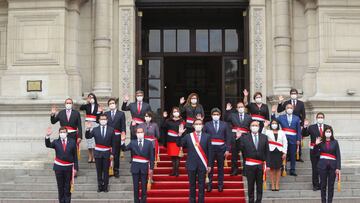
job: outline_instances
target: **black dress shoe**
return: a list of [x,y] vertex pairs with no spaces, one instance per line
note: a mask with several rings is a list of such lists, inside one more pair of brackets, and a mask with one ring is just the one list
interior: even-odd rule
[[313,187],[313,191],[317,191],[317,187]]
[[223,192],[223,186],[218,186],[218,192]]
[[207,187],[207,192],[211,192],[212,190],[212,186],[209,184]]
[[300,158],[301,159],[295,161],[299,162],[304,162],[304,160]]
[[114,177],[117,178],[119,178],[119,173],[114,173]]
[[106,193],[109,191],[106,187],[103,191]]
[[315,187],[318,189],[316,190],[321,190],[321,187],[319,186]]
[[98,187],[97,191],[98,193],[102,192],[102,187]]
[[290,176],[296,176],[298,175],[294,172],[290,172]]
[[237,176],[238,175],[238,171],[234,171],[229,175],[232,176]]

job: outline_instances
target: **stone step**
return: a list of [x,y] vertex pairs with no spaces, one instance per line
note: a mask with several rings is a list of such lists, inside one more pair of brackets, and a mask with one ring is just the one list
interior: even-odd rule
[[[304,190],[281,190],[277,192],[276,191],[266,190],[263,194],[263,198],[300,198],[298,199],[303,198],[320,197],[320,191]],[[337,197],[360,197],[360,189],[342,189],[339,193],[335,188],[334,192],[334,196]]]
[[[99,199],[102,203],[102,199],[123,199],[128,200],[133,199],[133,192],[131,191],[112,191],[110,186],[108,193],[100,192],[102,193],[97,193],[97,191],[76,191],[72,194],[72,198],[77,199]],[[55,199],[59,196],[58,195],[57,191],[0,191],[0,199]]]
[[[317,203],[321,202],[321,201],[320,197],[314,197],[312,198],[300,198],[302,199],[296,198],[263,198],[262,203],[305,203],[303,202],[310,203]],[[337,197],[335,196],[333,200],[333,203],[356,203],[360,202],[360,198],[346,197]]]
[[[31,176],[18,176],[14,179],[14,181],[12,182],[21,184],[22,183],[29,183],[36,184],[47,183],[51,183],[56,184],[56,180],[55,176],[51,177],[52,176],[41,176],[37,177]],[[97,182],[96,176],[78,176],[75,180],[75,184],[96,184]],[[120,173],[120,178],[116,178],[112,177],[109,179],[109,183],[112,184],[128,183],[132,183],[132,176],[128,175],[121,175]]]

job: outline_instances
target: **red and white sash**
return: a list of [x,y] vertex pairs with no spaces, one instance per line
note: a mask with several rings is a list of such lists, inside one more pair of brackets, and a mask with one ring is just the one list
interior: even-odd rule
[[265,117],[266,116],[262,116],[257,114],[251,114],[252,119],[255,120],[262,122],[264,122],[266,120]]
[[67,129],[68,133],[78,132],[77,131],[77,129],[70,126],[63,126]]
[[283,147],[283,144],[282,144],[278,142],[269,140],[268,142],[270,146],[271,145],[272,145],[276,147]]
[[207,164],[208,160],[206,155],[203,150],[200,144],[200,142],[196,133],[197,132],[192,132],[194,133],[190,133],[190,137],[196,151],[201,160],[207,170]]
[[313,143],[309,142],[309,147],[312,151],[314,149],[315,143]]
[[132,120],[133,121],[137,124],[141,124],[145,122],[144,121],[142,118],[133,117]]
[[297,131],[293,129],[289,128],[282,128],[282,130],[286,133],[284,134],[289,135],[296,136],[297,135]]
[[240,132],[241,133],[247,133],[250,131],[248,129],[239,127],[233,127],[232,130],[233,133],[237,133],[238,129]]
[[114,131],[115,135],[120,135],[121,134],[120,130],[115,129]]
[[214,145],[221,145],[225,144],[225,141],[221,139],[211,139],[211,144]]
[[186,119],[186,123],[193,124],[193,122],[196,120],[194,118],[188,117]]
[[259,160],[250,158],[246,158],[245,160],[245,164],[249,166],[251,166],[260,165],[264,163],[264,161]]
[[86,114],[85,117],[85,121],[89,121],[96,122],[97,115],[96,117],[96,115],[92,115]]
[[111,147],[98,144],[95,145],[95,150],[100,151],[104,151],[102,152],[107,151],[111,150]]
[[176,131],[172,130],[168,130],[167,135],[168,133],[168,136],[174,137],[178,137],[178,133]]
[[133,162],[142,163],[148,163],[149,161],[150,160],[142,156],[137,155],[133,155],[132,160]]
[[320,159],[321,159],[336,160],[336,156],[332,155],[333,154],[324,153],[320,153]]
[[145,134],[144,139],[151,141],[155,141],[156,140],[154,135],[146,135]]
[[73,163],[72,162],[64,161],[56,157],[54,161],[54,164],[61,166],[73,166]]

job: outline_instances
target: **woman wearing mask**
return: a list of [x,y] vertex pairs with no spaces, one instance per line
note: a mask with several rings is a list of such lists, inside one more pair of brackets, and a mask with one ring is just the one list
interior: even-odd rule
[[247,90],[246,89],[243,91],[244,97],[244,103],[250,114],[253,120],[256,120],[260,122],[260,131],[261,133],[263,126],[264,128],[264,122],[265,120],[269,120],[270,116],[269,115],[269,110],[268,106],[264,103],[263,104],[262,93],[258,92],[254,93],[254,94],[253,98],[255,102],[248,103],[248,98],[249,94]]
[[163,130],[163,132],[166,132],[165,139],[166,144],[167,148],[167,153],[169,157],[170,155],[172,162],[172,172],[169,176],[179,176],[180,152],[181,148],[177,146],[176,142],[179,138],[180,140],[179,132],[179,128],[181,128],[182,129],[185,124],[184,120],[181,118],[180,113],[180,109],[177,107],[173,107],[172,110],[171,114],[169,119],[165,120],[165,121],[162,126]]
[[[80,106],[80,110],[85,111],[86,115],[85,116],[85,122],[90,122],[92,123],[92,127],[97,127],[98,125],[98,117],[102,112],[102,108],[98,103],[95,94],[91,93],[89,93],[87,97],[87,103]],[[92,139],[86,139],[87,146],[88,150],[88,163],[95,163],[94,155],[93,153],[95,146],[95,142],[94,138],[90,138]]]
[[[281,167],[283,162],[286,158],[287,146],[287,140],[286,135],[281,129],[280,131],[280,126],[277,120],[273,119],[271,123],[267,121],[264,122],[265,127],[262,132],[268,137],[269,149],[270,153],[269,157],[269,161],[267,162],[267,166],[270,167],[271,183],[272,192],[273,191],[279,191],[280,189],[279,184],[281,172]],[[266,129],[270,126],[270,129]]]
[[[340,177],[341,164],[341,160],[340,149],[338,142],[334,138],[333,129],[330,127],[325,127],[323,136],[316,139],[316,144],[314,148],[319,151],[320,157],[318,164],[318,169],[320,176],[321,195],[322,203],[331,203],[333,198],[334,190],[334,185],[336,177]],[[326,197],[327,191],[328,193]]]
[[199,102],[199,98],[198,94],[194,93],[191,93],[188,97],[186,101],[186,103],[184,98],[183,96],[180,100],[180,109],[181,113],[185,113],[186,121],[186,130],[185,134],[191,133],[193,131],[193,127],[192,127],[194,120],[199,118],[202,119],[204,118],[204,111],[202,106]]

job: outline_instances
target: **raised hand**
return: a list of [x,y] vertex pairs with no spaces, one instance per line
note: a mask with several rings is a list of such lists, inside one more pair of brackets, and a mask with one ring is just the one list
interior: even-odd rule
[[305,119],[304,122],[304,128],[307,128],[309,125],[309,120]]
[[52,115],[56,115],[58,112],[57,106],[56,105],[52,105],[51,112]]
[[179,127],[179,136],[181,136],[186,130],[183,124],[180,124]]
[[226,108],[227,112],[228,111],[232,109],[232,107],[231,103],[227,103]]
[[167,111],[164,111],[163,113],[163,117],[166,118],[168,117],[168,115]]
[[284,98],[281,94],[278,98],[279,100],[279,102],[283,102]]
[[186,98],[182,97],[180,99],[180,104],[184,104],[186,100],[184,99]]
[[273,114],[274,113],[275,113],[277,109],[277,105],[273,105],[271,110]]
[[247,97],[248,97],[249,93],[245,88],[243,91],[244,96]]
[[321,143],[321,137],[318,137],[316,140],[315,144],[317,145]]
[[85,122],[85,126],[87,130],[92,128],[92,122]]
[[47,129],[47,131],[46,135],[49,136],[53,133],[52,131],[52,127],[50,125]]
[[129,101],[129,97],[127,93],[124,97],[124,102],[128,102]]
[[98,112],[103,112],[104,109],[102,104],[99,104],[98,108]]

